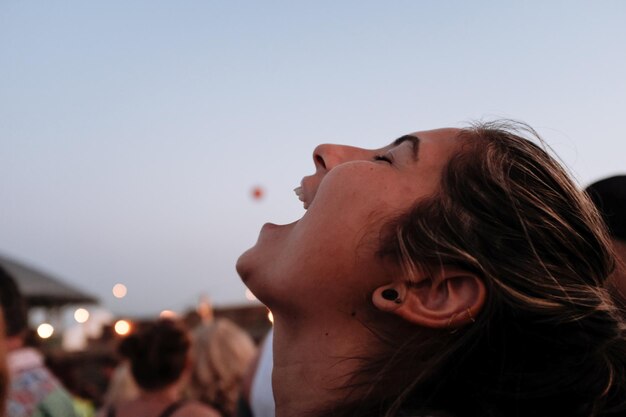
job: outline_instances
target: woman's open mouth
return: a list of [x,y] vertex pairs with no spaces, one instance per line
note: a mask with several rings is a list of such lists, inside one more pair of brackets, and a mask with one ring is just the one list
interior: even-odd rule
[[309,205],[309,204],[306,199],[302,184],[294,189],[294,191],[298,197],[298,198],[303,204],[304,209],[307,209]]

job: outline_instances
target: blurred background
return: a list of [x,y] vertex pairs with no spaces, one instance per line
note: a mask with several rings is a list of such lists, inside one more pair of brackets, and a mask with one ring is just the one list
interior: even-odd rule
[[[312,151],[318,143],[335,142],[376,148],[412,131],[504,117],[525,121],[537,129],[583,185],[602,177],[626,171],[623,121],[626,114],[626,3],[622,1],[538,1],[510,2],[478,1],[327,1],[305,2],[271,1],[31,1],[3,0],[0,11],[0,256],[49,276],[84,296],[55,305],[54,321],[71,323],[78,308],[84,308],[104,323],[120,317],[148,317],[214,306],[223,309],[259,305],[243,286],[233,268],[237,257],[254,243],[263,222],[288,223],[300,217],[304,211],[293,191],[302,177],[313,172]],[[31,317],[34,325],[51,320],[49,307]]]

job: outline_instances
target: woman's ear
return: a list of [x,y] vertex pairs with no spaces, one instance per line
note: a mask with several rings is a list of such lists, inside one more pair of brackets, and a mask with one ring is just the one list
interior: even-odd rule
[[423,278],[416,281],[402,281],[377,288],[372,295],[373,304],[380,310],[395,314],[407,321],[424,327],[437,328],[456,328],[473,321],[484,305],[486,294],[486,288],[484,282],[477,275],[454,268],[442,267],[436,276],[429,278]]

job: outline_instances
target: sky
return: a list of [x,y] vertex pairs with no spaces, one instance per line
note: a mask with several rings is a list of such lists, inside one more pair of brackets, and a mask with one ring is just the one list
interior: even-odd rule
[[[95,296],[115,314],[152,315],[164,309],[183,311],[205,294],[218,306],[245,304],[244,288],[234,268],[237,257],[254,243],[263,222],[290,223],[304,213],[293,191],[303,176],[313,173],[312,150],[319,143],[342,143],[366,147],[379,147],[408,132],[448,126],[463,126],[472,121],[511,118],[527,122],[539,131],[582,185],[626,171],[623,123],[626,110],[626,2],[620,1],[323,1],[307,2],[281,1],[33,1],[1,0],[0,11],[0,253],[38,267]],[[110,290],[118,281],[128,285],[128,296],[115,299]],[[255,185],[266,190],[261,201],[250,197]]]

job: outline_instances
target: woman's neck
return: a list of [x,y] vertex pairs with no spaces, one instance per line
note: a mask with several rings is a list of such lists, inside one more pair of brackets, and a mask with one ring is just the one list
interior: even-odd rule
[[273,387],[276,404],[276,417],[284,417],[305,416],[344,401],[348,393],[345,388],[350,378],[358,369],[359,362],[354,358],[361,357],[367,354],[362,348],[374,342],[372,335],[354,316],[343,317],[326,320],[302,321],[290,319],[284,323],[277,316],[274,332],[274,354]]

